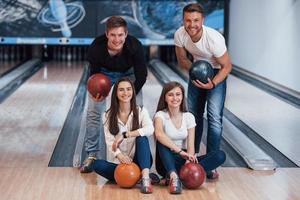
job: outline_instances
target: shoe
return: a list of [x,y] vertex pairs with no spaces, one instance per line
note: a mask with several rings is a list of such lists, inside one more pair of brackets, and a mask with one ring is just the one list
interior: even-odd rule
[[207,176],[206,174],[207,179],[214,180],[218,179],[219,177],[219,173],[215,170],[213,171],[211,171],[207,172]]
[[85,160],[83,163],[83,164],[80,169],[80,172],[83,173],[91,173],[93,170],[92,165],[94,161],[95,159],[96,161],[96,156],[94,155],[89,155]]
[[160,179],[158,175],[154,173],[150,173],[149,175],[151,182],[151,184],[156,185],[160,183]]
[[169,183],[169,192],[172,194],[180,194],[182,191],[182,184],[179,178],[178,177],[176,178],[172,178]]
[[153,192],[153,188],[151,183],[151,179],[149,178],[144,178],[144,176],[141,180],[141,183],[140,192],[145,194],[149,194]]

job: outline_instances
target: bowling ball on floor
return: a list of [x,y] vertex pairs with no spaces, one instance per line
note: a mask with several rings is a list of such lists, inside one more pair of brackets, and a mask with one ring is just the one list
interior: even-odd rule
[[125,188],[130,188],[136,185],[136,184],[140,178],[141,174],[140,168],[134,163],[133,162],[129,164],[126,164],[122,163],[117,166],[114,172],[114,177],[116,182],[120,187]]
[[105,75],[100,73],[98,73],[93,75],[88,79],[87,86],[88,91],[94,98],[98,99],[103,96],[104,97],[105,97],[109,94],[111,86],[111,82],[109,78]]
[[189,71],[190,79],[193,80],[198,80],[202,82],[202,83],[206,83],[208,82],[208,78],[210,78],[210,80],[212,80],[214,76],[214,71],[212,65],[208,62],[204,60],[199,60],[193,63],[192,63],[191,67]]
[[201,186],[203,183],[205,179],[206,175],[206,173],[203,168],[199,163],[194,163],[190,162],[185,164],[181,167],[179,175],[180,177],[180,179],[185,187],[189,189],[195,189]]

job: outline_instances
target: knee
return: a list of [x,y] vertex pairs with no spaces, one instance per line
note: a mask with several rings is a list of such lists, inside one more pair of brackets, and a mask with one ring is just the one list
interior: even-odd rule
[[146,145],[147,146],[148,145],[149,147],[149,142],[147,137],[145,136],[139,136],[137,137],[136,138],[136,144],[138,145],[142,145],[142,146]]
[[148,139],[146,136],[138,136],[136,139],[136,146],[137,152],[144,152],[142,153],[150,152],[150,147]]

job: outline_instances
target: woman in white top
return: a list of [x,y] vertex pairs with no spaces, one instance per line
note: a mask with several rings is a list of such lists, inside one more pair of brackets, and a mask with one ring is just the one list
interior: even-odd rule
[[223,163],[225,162],[226,156],[224,152],[219,150],[211,152],[205,155],[197,157],[195,155],[194,143],[195,135],[195,127],[196,125],[194,116],[190,113],[186,111],[183,86],[177,82],[169,82],[164,87],[161,94],[154,120],[155,135],[157,140],[156,159],[156,168],[159,174],[168,179],[170,179],[169,184],[169,189],[170,193],[175,194],[181,193],[182,186],[178,176],[178,173],[182,165],[183,165],[187,162],[192,162],[201,164],[205,171],[209,171],[215,169]]
[[115,84],[112,92],[111,101],[111,105],[107,112],[104,113],[102,118],[104,126],[105,139],[107,147],[107,160],[95,160],[92,165],[92,166],[96,173],[110,180],[114,181],[114,171],[119,163],[129,163],[134,162],[141,168],[142,172],[141,193],[152,193],[152,187],[149,175],[149,170],[152,164],[152,159],[148,140],[147,136],[152,135],[154,130],[152,121],[147,110],[136,105],[136,96],[133,84],[129,79],[125,77],[118,80]]

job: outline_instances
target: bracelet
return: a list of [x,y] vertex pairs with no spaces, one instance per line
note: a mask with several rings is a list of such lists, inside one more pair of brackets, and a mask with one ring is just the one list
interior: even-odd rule
[[123,138],[127,138],[126,134],[127,132],[125,130],[123,133],[122,131]]
[[216,86],[214,82],[212,81],[211,81],[213,85],[212,89],[214,89]]

